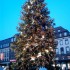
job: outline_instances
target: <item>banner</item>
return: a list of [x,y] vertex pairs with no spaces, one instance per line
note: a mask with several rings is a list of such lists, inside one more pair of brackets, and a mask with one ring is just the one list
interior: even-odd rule
[[0,53],[0,60],[3,60],[4,58],[4,53]]

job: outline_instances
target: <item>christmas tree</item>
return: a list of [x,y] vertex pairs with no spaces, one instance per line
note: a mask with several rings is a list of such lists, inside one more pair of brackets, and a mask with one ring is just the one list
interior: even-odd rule
[[20,23],[18,28],[17,28],[19,32],[16,36],[15,34],[15,42],[13,44],[14,46],[12,47],[15,52],[16,62],[16,68],[19,70],[38,70],[40,66],[41,67],[45,67],[49,69],[47,70],[51,70],[49,68],[53,67],[52,66],[53,63],[54,65],[55,50],[55,46],[56,48],[54,37],[55,39],[54,32],[54,24],[52,19],[50,18],[48,8],[45,6],[48,5],[44,3],[44,0],[28,0],[22,7],[22,12],[21,21],[22,19],[21,23]]

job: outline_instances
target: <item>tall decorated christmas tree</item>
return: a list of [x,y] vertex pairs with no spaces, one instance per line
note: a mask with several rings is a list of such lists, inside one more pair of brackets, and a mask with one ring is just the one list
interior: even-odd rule
[[54,34],[54,24],[52,19],[50,18],[48,8],[47,9],[45,2],[44,4],[44,0],[28,0],[22,7],[22,12],[21,21],[22,19],[21,23],[20,23],[18,28],[17,28],[19,32],[16,36],[15,34],[15,42],[13,44],[15,45],[12,47],[15,52],[16,62],[16,68],[19,70],[39,70],[39,67],[43,67],[48,68],[48,70],[50,70],[50,69],[52,66],[53,63],[54,65],[55,49],[56,45],[55,44],[54,37],[55,39]]

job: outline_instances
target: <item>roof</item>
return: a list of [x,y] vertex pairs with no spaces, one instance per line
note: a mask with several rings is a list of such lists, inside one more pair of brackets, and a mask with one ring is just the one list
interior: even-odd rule
[[54,32],[56,38],[69,37],[70,36],[70,32],[66,29],[60,26],[59,27],[55,27]]

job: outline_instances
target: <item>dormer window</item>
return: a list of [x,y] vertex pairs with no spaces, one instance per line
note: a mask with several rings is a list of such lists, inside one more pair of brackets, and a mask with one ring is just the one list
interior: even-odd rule
[[60,30],[57,31],[60,32]]
[[67,32],[64,32],[64,36],[67,36]]

